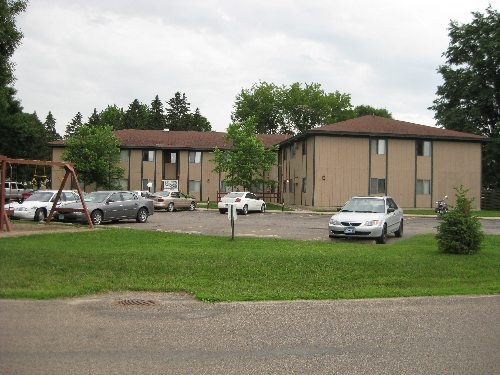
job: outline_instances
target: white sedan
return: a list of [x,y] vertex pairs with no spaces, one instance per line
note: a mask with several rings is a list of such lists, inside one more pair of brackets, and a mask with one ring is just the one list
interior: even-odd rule
[[[16,203],[6,204],[5,207],[13,211],[12,218],[25,219],[37,221],[44,221],[51,209],[57,193],[57,190],[38,190],[21,203]],[[61,193],[60,199],[56,207],[69,203],[80,201],[78,194],[69,190],[63,190]]]
[[381,244],[385,243],[388,234],[394,233],[396,237],[401,237],[403,233],[403,211],[391,197],[384,196],[380,197],[353,197],[341,208],[339,212],[332,216],[329,222],[329,237],[371,238],[375,239],[377,243]]
[[266,205],[264,201],[251,192],[231,192],[226,195],[222,197],[220,202],[218,202],[218,209],[221,214],[227,213],[230,205],[236,205],[236,210],[244,215],[251,211],[258,211],[263,213],[266,209]]

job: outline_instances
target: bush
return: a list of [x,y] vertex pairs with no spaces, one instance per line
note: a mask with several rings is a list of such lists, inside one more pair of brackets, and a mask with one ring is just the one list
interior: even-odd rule
[[453,189],[456,191],[456,205],[449,211],[441,216],[442,222],[438,225],[436,236],[439,250],[446,253],[463,254],[472,254],[479,251],[483,237],[483,233],[481,229],[481,225],[477,217],[471,215],[471,204],[472,200],[467,198],[466,194],[469,190],[461,187]]

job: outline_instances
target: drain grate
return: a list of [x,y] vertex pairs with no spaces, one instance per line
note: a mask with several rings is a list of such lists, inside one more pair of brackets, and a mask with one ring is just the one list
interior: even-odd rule
[[117,301],[117,304],[127,306],[152,306],[157,305],[157,302],[153,300],[135,299],[123,299]]

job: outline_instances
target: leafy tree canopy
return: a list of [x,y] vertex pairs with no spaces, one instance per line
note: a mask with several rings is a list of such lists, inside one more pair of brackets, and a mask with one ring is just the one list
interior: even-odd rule
[[435,118],[438,124],[444,128],[473,133],[488,137],[492,140],[485,147],[483,155],[483,185],[500,187],[500,143],[499,139],[500,125],[500,13],[489,6],[484,13],[472,12],[473,20],[467,24],[460,24],[455,21],[450,21],[449,32],[450,43],[444,55],[446,63],[438,68],[444,82],[437,89],[437,97],[430,108],[435,111]]
[[97,186],[107,189],[115,188],[119,186],[117,180],[123,176],[124,170],[118,166],[120,159],[120,141],[114,136],[112,127],[99,125],[95,126],[89,125],[80,125],[75,132],[66,139],[65,144],[66,148],[62,155],[63,160],[72,162],[81,180],[86,184],[96,183]]
[[307,84],[294,83],[288,87],[260,81],[249,89],[242,89],[237,96],[233,107],[232,120],[236,122],[241,122],[251,117],[255,119],[257,133],[264,134],[286,133],[291,134],[303,132],[310,129],[327,124],[345,120],[363,115],[367,112],[385,117],[391,118],[391,114],[386,109],[378,109],[368,106],[361,106],[353,108],[350,95],[338,92],[328,93],[323,90],[320,84],[315,83]]
[[222,150],[217,147],[214,151],[214,157],[213,161],[217,167],[213,170],[225,174],[224,180],[227,186],[235,187],[241,187],[245,190],[252,190],[256,189],[261,190],[266,186],[272,186],[276,184],[276,181],[272,181],[267,177],[268,173],[277,162],[277,148],[273,147],[266,149],[263,143],[256,137],[256,127],[254,118],[250,118],[240,123],[233,123],[228,127],[226,137],[232,145],[231,149],[226,150]]

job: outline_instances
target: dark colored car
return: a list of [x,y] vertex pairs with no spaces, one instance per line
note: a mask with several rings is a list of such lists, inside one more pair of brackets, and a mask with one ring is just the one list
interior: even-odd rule
[[[87,210],[94,225],[98,225],[106,221],[135,220],[140,223],[146,222],[148,217],[154,214],[153,200],[137,196],[134,192],[126,191],[97,191],[86,194],[84,198]],[[65,210],[57,212],[56,219],[62,221],[75,221],[86,222],[86,217],[83,212],[67,212],[66,209],[71,208],[83,208],[81,203],[69,204],[64,206]]]

